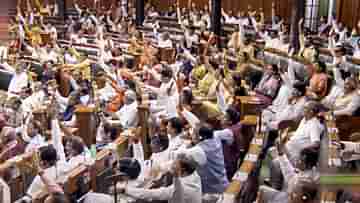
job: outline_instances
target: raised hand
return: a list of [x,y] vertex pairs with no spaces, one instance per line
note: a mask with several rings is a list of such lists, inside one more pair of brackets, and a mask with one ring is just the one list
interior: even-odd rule
[[299,25],[303,25],[304,19],[305,18],[301,18],[299,21]]

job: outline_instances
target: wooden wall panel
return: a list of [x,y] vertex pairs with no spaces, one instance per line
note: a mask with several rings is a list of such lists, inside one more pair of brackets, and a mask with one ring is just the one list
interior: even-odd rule
[[355,27],[360,19],[360,13],[359,15],[360,5],[360,1],[358,0],[337,0],[337,2],[336,7],[337,5],[336,14],[337,20],[344,23],[344,24],[350,28]]
[[[275,2],[276,8],[276,14],[280,16],[285,19],[285,22],[289,22],[291,11],[292,0],[222,0],[222,5],[225,11],[232,10],[236,15],[240,11],[247,12],[249,5],[253,9],[259,11],[261,7],[264,12],[266,19],[269,20],[271,16],[271,7],[273,2]],[[157,7],[157,9],[164,10],[168,9],[171,5],[175,5],[177,0],[147,0]],[[192,0],[195,4],[197,8],[203,8],[209,4],[209,0]],[[93,0],[76,0],[79,2],[93,8]],[[102,5],[105,5],[108,9],[112,2],[116,2],[116,0],[100,0]],[[179,0],[181,7],[187,7],[188,3],[188,0]],[[73,7],[73,0],[66,0],[66,7]],[[348,1],[359,1],[357,0],[345,0]]]

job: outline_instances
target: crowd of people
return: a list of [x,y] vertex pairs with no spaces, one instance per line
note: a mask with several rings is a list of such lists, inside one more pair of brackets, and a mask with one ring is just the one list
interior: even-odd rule
[[[333,142],[329,141],[329,122],[340,116],[349,118],[349,122],[359,114],[360,100],[358,71],[350,63],[360,58],[360,24],[350,32],[340,21],[320,19],[318,30],[310,30],[304,27],[303,19],[298,22],[300,48],[291,45],[289,40],[290,30],[284,19],[276,15],[275,4],[272,5],[272,16],[267,20],[262,10],[249,7],[248,11],[235,13],[222,10],[222,25],[232,28],[232,32],[217,36],[211,30],[211,5],[200,8],[189,0],[189,5],[181,8],[178,1],[165,12],[157,11],[152,4],[145,5],[145,20],[142,26],[135,26],[136,14],[134,5],[126,1],[118,1],[108,9],[98,6],[96,0],[93,9],[74,2],[75,15],[65,16],[65,32],[60,32],[55,24],[45,23],[48,16],[58,16],[58,5],[41,5],[39,1],[18,0],[17,14],[10,23],[11,41],[0,49],[2,70],[11,74],[11,80],[4,95],[0,116],[0,190],[0,202],[14,202],[9,182],[18,176],[16,158],[32,159],[35,153],[38,160],[32,168],[36,173],[20,202],[29,202],[42,190],[49,194],[45,201],[51,203],[68,203],[73,201],[58,182],[67,178],[67,174],[81,164],[91,163],[93,147],[98,151],[111,145],[124,132],[138,132],[139,127],[147,130],[145,134],[136,133],[128,137],[128,149],[126,154],[118,159],[115,171],[122,181],[105,194],[89,192],[85,197],[85,202],[114,202],[114,192],[121,202],[150,201],[162,201],[176,203],[217,202],[227,190],[245,159],[256,159],[257,164],[241,188],[240,202],[264,202],[315,203],[321,200],[320,179],[323,156],[327,161],[327,154],[323,149],[335,146],[338,157],[337,169],[358,173],[360,146],[357,133],[343,136]],[[94,107],[96,111],[96,142],[89,147],[74,129],[79,127],[76,111],[79,106]],[[346,189],[338,189],[335,202],[360,202],[359,193]],[[264,134],[264,140],[258,157],[250,157],[249,147],[257,134]],[[249,98],[257,104],[256,109],[244,109],[242,98]],[[255,111],[255,121],[250,124],[243,122],[251,110]],[[145,108],[148,113],[146,120],[140,119],[140,108]],[[42,109],[45,113],[46,120],[35,117]],[[90,47],[96,47],[96,55],[85,50]],[[34,61],[41,66],[37,72],[33,66]],[[269,175],[261,174],[262,168],[268,169]],[[283,53],[280,60],[275,53]],[[68,41],[67,47],[61,41]],[[326,169],[330,163],[325,161]],[[175,25],[169,28],[166,24]]]

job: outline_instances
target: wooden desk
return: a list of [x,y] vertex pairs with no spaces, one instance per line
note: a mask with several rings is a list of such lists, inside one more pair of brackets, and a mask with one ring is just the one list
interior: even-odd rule
[[242,116],[251,115],[259,115],[264,106],[264,104],[255,96],[237,96],[236,99],[240,105],[240,112]]
[[[339,152],[338,147],[332,143],[337,142],[340,140],[338,133],[338,130],[336,125],[336,121],[332,119],[328,119],[326,123],[327,124],[328,132],[329,145],[328,145],[327,149],[323,149],[322,151],[327,150],[327,154],[326,161],[326,166],[321,167],[323,171],[321,172],[332,173],[336,174],[341,166],[340,150]],[[336,202],[337,196],[339,190],[335,188],[331,188],[323,187],[321,189],[321,201],[324,202]]]
[[60,94],[64,97],[68,97],[70,93],[71,87],[70,81],[70,77],[69,73],[65,72],[62,68],[60,68],[57,73],[59,80],[60,81],[57,81],[59,85],[58,89]]
[[[63,185],[64,190],[67,195],[71,196],[75,194],[81,190],[82,193],[85,193],[91,190],[97,192],[100,188],[97,187],[97,176],[105,170],[109,168],[109,164],[111,164],[108,159],[112,152],[107,149],[105,149],[97,153],[96,159],[94,164],[89,166],[80,165],[68,173],[68,179],[63,182],[58,184]],[[113,142],[116,146],[120,158],[124,152],[127,147],[127,137],[121,136]],[[47,191],[40,191],[33,199],[33,203],[43,203],[48,194]],[[80,182],[84,183],[84,185],[79,185]]]
[[[265,136],[263,135],[265,134],[259,133],[261,134],[256,134],[253,138],[248,152],[244,159],[244,160],[239,169],[234,176],[232,181],[226,190],[223,195],[223,200],[220,202],[224,203],[235,202],[235,200],[238,196],[240,194],[241,188],[245,181],[247,181],[248,177],[248,176],[255,167],[258,160],[258,156],[260,155]],[[253,157],[257,157],[254,161]]]
[[345,141],[349,141],[351,134],[360,131],[360,117],[350,116],[338,116],[335,118],[335,122],[336,128],[338,128],[339,133],[338,134],[340,140]]
[[75,111],[77,123],[78,132],[78,136],[80,136],[89,148],[92,144],[96,144],[96,127],[97,125],[95,117],[95,110],[94,108],[80,105],[76,107],[76,111]]
[[145,94],[142,94],[141,103],[138,107],[138,109],[139,123],[141,128],[140,135],[138,135],[142,138],[141,141],[143,145],[145,159],[149,158],[151,154],[150,153],[150,148],[148,143],[149,139],[149,120],[148,122],[149,116],[149,101],[148,99],[149,95]]
[[251,126],[255,126],[257,125],[258,119],[259,117],[255,115],[247,115],[245,116],[244,117],[242,121],[241,119],[241,124]]

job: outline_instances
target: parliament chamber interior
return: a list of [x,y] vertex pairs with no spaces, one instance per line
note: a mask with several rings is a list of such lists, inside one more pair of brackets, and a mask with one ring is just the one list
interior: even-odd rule
[[0,203],[274,203],[360,203],[360,0],[0,0]]

